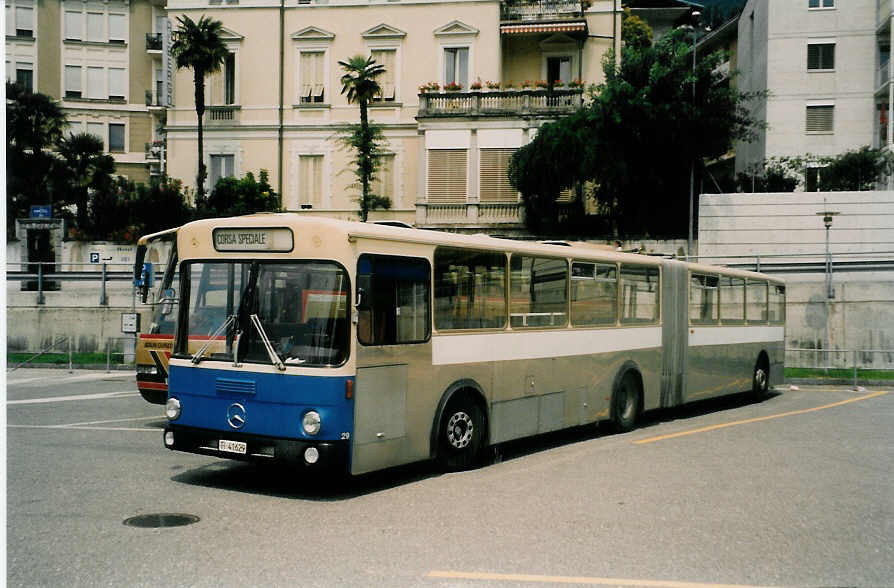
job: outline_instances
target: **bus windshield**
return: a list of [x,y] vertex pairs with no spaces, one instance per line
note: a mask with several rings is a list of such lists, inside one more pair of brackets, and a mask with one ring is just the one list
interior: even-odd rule
[[[189,262],[182,268],[184,285],[189,289],[184,294],[177,348],[178,355],[189,355],[194,361],[211,360],[274,364],[278,366],[335,366],[343,364],[348,355],[349,344],[348,311],[348,276],[344,269],[332,262],[281,263],[277,262],[218,262]],[[187,350],[188,339],[204,339],[206,344],[192,355]]]

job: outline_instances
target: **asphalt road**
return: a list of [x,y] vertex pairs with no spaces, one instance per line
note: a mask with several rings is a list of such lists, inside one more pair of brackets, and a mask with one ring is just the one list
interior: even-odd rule
[[[758,405],[737,397],[649,416],[642,427],[621,436],[590,428],[510,444],[502,449],[502,461],[468,472],[444,475],[425,464],[368,476],[334,488],[297,482],[281,471],[165,450],[161,441],[162,407],[146,404],[135,391],[134,374],[25,369],[7,374],[7,581],[9,586],[356,586],[488,587],[566,585],[642,586],[688,588],[709,585],[894,586],[894,392],[824,387],[785,388]],[[156,513],[184,513],[200,518],[193,525],[140,529],[123,524],[126,518]]]

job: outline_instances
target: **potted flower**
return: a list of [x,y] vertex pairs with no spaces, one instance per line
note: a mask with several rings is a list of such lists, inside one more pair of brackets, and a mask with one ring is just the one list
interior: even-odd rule
[[463,86],[457,82],[453,81],[448,83],[444,86],[445,91],[450,92],[457,92],[462,90]]
[[584,85],[583,81],[579,79],[575,79],[568,82],[568,87],[572,89],[578,89],[583,88],[583,84]]
[[515,90],[515,87],[512,80],[507,80],[509,81],[503,82],[502,87],[504,90],[511,91]]
[[500,82],[489,80],[486,83],[486,85],[487,89],[492,90],[499,90],[501,86]]
[[547,89],[549,86],[548,82],[544,80],[537,80],[535,83],[535,87],[538,89]]
[[522,88],[524,89],[528,89],[532,88],[533,84],[532,84],[531,80],[525,80],[523,83]]
[[420,94],[438,92],[440,88],[439,84],[436,82],[428,82],[419,86],[419,90]]
[[565,83],[561,80],[555,80],[553,84],[554,89],[555,88],[559,88],[560,89],[565,87]]
[[470,90],[476,91],[480,91],[482,88],[482,83],[479,78],[477,80],[471,83],[470,86]]

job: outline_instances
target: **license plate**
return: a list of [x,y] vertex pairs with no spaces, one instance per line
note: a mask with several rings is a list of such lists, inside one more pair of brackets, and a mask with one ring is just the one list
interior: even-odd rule
[[240,442],[222,439],[218,441],[218,447],[219,451],[241,454],[246,454],[247,450],[247,444],[244,442]]

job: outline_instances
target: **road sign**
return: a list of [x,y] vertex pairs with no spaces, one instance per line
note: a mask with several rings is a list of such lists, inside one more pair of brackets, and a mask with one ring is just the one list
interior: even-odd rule
[[98,252],[90,252],[89,255],[89,259],[90,263],[94,263],[98,264],[100,261],[100,253]]
[[30,211],[29,218],[52,218],[52,210],[51,205],[30,205]]
[[140,330],[140,313],[121,313],[121,333],[130,334],[138,333]]

